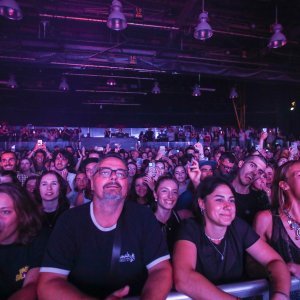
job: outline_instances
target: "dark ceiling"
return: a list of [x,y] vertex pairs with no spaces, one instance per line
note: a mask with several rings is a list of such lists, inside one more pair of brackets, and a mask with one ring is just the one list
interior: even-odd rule
[[[216,124],[235,124],[232,106],[228,104],[228,93],[233,84],[247,103],[247,123],[280,123],[283,103],[300,96],[300,0],[281,1],[261,0],[205,0],[205,9],[209,14],[209,22],[214,32],[213,37],[205,41],[194,40],[193,33],[203,1],[187,0],[165,0],[121,1],[128,24],[127,30],[117,32],[107,29],[106,22],[112,1],[88,0],[35,0],[17,0],[25,17],[20,21],[0,20],[0,119],[16,124],[29,123],[59,125],[65,124],[86,126],[126,124],[132,126],[141,126],[149,124]],[[277,4],[278,10],[278,21],[282,24],[288,43],[284,48],[272,49],[266,47],[271,34],[270,29],[275,20],[275,8]],[[199,73],[202,97],[191,97],[192,86],[199,81]],[[18,89],[7,88],[6,82],[12,73],[18,82]],[[66,78],[70,88],[68,92],[59,91],[58,87],[62,77]],[[151,91],[154,81],[160,82],[161,95],[152,95]],[[113,87],[106,86],[107,78],[116,77],[117,86]]]

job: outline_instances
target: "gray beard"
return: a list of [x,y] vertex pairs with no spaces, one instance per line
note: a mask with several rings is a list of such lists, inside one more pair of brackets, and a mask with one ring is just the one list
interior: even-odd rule
[[103,198],[101,200],[106,202],[110,201],[115,202],[120,202],[122,200],[122,196],[121,193],[113,193],[109,192],[111,193],[105,193],[103,194]]

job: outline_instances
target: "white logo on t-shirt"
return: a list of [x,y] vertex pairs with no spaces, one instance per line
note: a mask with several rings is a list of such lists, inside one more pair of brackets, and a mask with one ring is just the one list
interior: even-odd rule
[[127,251],[125,254],[120,256],[120,260],[118,260],[122,263],[123,262],[130,262],[130,263],[135,261],[135,255],[134,253],[130,254]]

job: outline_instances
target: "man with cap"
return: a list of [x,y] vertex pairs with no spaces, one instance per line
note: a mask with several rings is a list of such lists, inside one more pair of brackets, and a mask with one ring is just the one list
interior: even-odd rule
[[201,173],[200,178],[200,182],[205,178],[209,176],[213,176],[214,175],[214,171],[216,167],[216,163],[215,161],[207,160],[202,160],[199,162],[199,166]]

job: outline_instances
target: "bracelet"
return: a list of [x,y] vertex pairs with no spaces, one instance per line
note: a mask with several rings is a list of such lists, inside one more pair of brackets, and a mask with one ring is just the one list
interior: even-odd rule
[[273,291],[273,295],[276,294],[280,294],[284,296],[285,296],[286,299],[290,299],[289,295],[286,294],[286,293],[279,291]]

